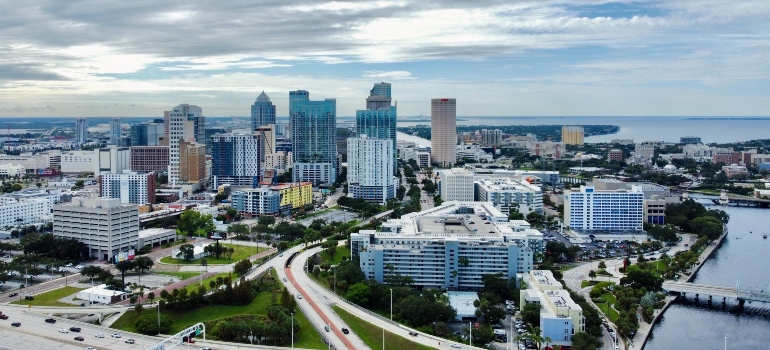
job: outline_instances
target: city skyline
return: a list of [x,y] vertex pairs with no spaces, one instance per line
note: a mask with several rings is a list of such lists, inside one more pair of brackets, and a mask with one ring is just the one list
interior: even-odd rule
[[262,90],[274,100],[279,117],[288,115],[287,91],[302,89],[316,92],[316,97],[337,99],[339,116],[353,116],[373,83],[387,81],[398,87],[392,101],[399,102],[399,114],[404,116],[429,115],[431,98],[456,97],[463,101],[456,112],[460,116],[578,116],[653,115],[752,116],[769,115],[770,103],[763,92],[769,90],[770,65],[766,19],[770,13],[770,3],[759,1],[681,1],[673,2],[579,1],[507,2],[491,0],[471,3],[445,2],[389,1],[360,3],[344,2],[206,3],[107,2],[96,7],[86,2],[5,5],[0,20],[0,117],[67,116],[158,116],[181,101],[206,108],[208,116],[249,115],[249,107]]

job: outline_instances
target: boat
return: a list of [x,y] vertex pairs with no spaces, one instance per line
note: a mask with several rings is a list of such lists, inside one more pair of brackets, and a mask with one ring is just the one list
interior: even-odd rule
[[726,192],[724,191],[722,191],[719,197],[718,204],[721,205],[728,205],[729,203],[729,198]]
[[763,236],[764,239],[767,239],[768,235],[767,233],[764,233]]

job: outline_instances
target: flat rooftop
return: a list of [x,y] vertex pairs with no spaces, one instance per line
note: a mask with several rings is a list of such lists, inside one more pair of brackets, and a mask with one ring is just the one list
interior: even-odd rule
[[553,275],[551,271],[547,270],[534,270],[530,272],[530,278],[534,278],[540,285],[556,287],[562,287],[562,285]]
[[148,229],[140,230],[138,234],[140,238],[146,238],[155,236],[160,235],[170,234],[174,235],[176,234],[175,230],[171,229],[157,228],[150,228]]
[[475,316],[475,312],[476,308],[474,305],[474,301],[479,299],[477,292],[464,292],[450,291],[446,293],[448,297],[450,305],[453,308],[457,311],[457,315],[461,317],[466,315]]

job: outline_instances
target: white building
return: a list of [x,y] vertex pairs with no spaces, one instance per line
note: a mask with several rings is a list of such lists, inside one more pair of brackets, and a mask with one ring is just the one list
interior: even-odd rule
[[201,143],[205,143],[205,118],[202,113],[202,108],[192,105],[186,104],[182,104],[167,112],[169,128],[169,144],[170,148],[169,167],[169,174],[168,178],[170,184],[179,183],[180,171],[180,152],[179,141],[184,140],[188,141],[193,140]]
[[20,164],[5,163],[0,165],[0,176],[12,177],[24,175],[26,172],[26,168]]
[[439,170],[439,178],[438,185],[440,189],[440,195],[443,201],[474,201],[474,176],[470,171],[460,168]]
[[592,231],[602,231],[608,233],[613,233],[643,231],[644,211],[644,193],[639,186],[633,186],[631,190],[608,190],[604,191],[598,190],[591,186],[581,186],[579,190],[564,190],[564,223],[573,230],[581,232]]
[[60,201],[61,191],[53,189],[41,190],[28,189],[7,194],[0,196],[0,228],[11,226],[26,225],[50,221],[52,217],[52,210],[54,205]]
[[123,173],[103,173],[99,175],[99,188],[100,196],[106,198],[116,198],[120,199],[120,203],[140,204],[155,203],[155,176],[153,172],[145,173],[139,173],[127,171]]
[[492,154],[488,153],[484,150],[478,145],[458,145],[456,151],[456,157],[457,161],[462,160],[466,162],[470,161],[479,162],[484,161],[488,162],[492,162],[494,159]]
[[15,164],[22,165],[25,169],[30,170],[45,169],[50,166],[49,159],[46,155],[40,154],[34,155],[30,153],[24,153],[26,154],[16,155],[0,154],[0,164]]
[[113,117],[114,118],[110,118],[109,125],[109,143],[112,145],[117,145],[122,133],[121,118],[117,118]]
[[76,174],[86,172],[94,172],[98,165],[98,153],[91,151],[70,151],[68,152],[63,152],[61,158],[61,172],[67,174]]
[[96,160],[97,161],[96,168],[91,171],[95,174],[100,174],[101,172],[120,173],[130,169],[130,149],[127,147],[121,147],[110,145],[105,148],[92,151],[97,154]]
[[393,140],[384,138],[369,138],[364,134],[357,137],[352,137],[347,139],[347,171],[348,193],[351,198],[361,198],[369,202],[385,205],[388,199],[395,198],[397,184],[393,167]]
[[507,220],[507,216],[503,214],[490,203],[478,202],[460,202],[452,201],[422,212],[409,214],[383,223],[382,232],[363,230],[351,235],[351,251],[353,259],[358,258],[365,277],[383,283],[387,275],[396,274],[412,277],[416,286],[449,290],[478,290],[483,287],[482,276],[501,273],[506,279],[515,277],[519,273],[527,273],[532,269],[534,253],[542,250],[542,234],[526,225],[521,226]]
[[476,321],[478,318],[475,313],[476,309],[473,302],[479,300],[477,292],[467,292],[449,291],[446,293],[451,307],[457,311],[454,320],[455,322],[472,321]]
[[86,118],[77,118],[75,128],[75,144],[81,145],[87,142],[88,136],[88,126]]
[[585,323],[581,307],[571,299],[568,291],[564,290],[563,286],[553,275],[550,270],[533,270],[528,273],[524,281],[528,288],[520,291],[520,306],[532,303],[540,305],[540,321],[539,328],[541,332],[540,336],[550,338],[552,345],[571,346],[573,335],[578,332],[585,332]]
[[126,300],[128,295],[126,292],[108,289],[107,284],[102,284],[97,286],[80,291],[76,294],[76,298],[80,300],[104,304],[112,304],[110,303]]
[[706,145],[698,143],[700,144],[687,144],[683,146],[683,153],[685,158],[691,158],[699,162],[710,161],[716,148]]
[[139,221],[137,206],[121,204],[119,199],[93,198],[82,198],[74,197],[71,203],[55,205],[53,211],[53,235],[57,237],[77,239],[88,246],[90,256],[105,260],[111,259],[114,254],[127,249],[136,249],[138,244]]
[[258,188],[250,188],[233,191],[231,195],[232,203],[232,207],[239,212],[252,216],[261,215],[274,215],[278,213],[280,209],[281,196],[279,192],[270,190],[269,186],[262,186]]
[[534,185],[522,180],[516,180],[512,178],[478,178],[474,181],[475,185],[475,201],[490,202],[505,214],[509,214],[512,205],[518,206],[518,211],[525,215],[531,212],[535,212],[542,213],[543,207],[543,197],[541,187]]
[[271,169],[278,170],[279,173],[282,173],[290,168],[292,163],[292,152],[277,151],[277,152],[269,154],[265,154],[264,167],[265,170],[269,170]]

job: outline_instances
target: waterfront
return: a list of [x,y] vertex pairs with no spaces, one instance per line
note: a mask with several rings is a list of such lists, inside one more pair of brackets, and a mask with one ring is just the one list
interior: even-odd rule
[[[721,309],[721,302],[715,302],[712,310],[707,306],[706,297],[702,297],[700,303],[695,305],[691,299],[684,303],[677,302],[666,311],[653,329],[652,334],[644,349],[649,350],[684,349],[724,349],[724,337],[728,336],[728,349],[744,348],[757,349],[767,348],[770,343],[770,317],[753,314],[752,309],[770,307],[761,303],[746,303],[749,312],[742,314],[733,314]],[[694,282],[702,284],[733,286],[739,281],[743,285],[758,288],[767,288],[770,281],[770,271],[766,268],[770,263],[770,239],[762,239],[762,233],[766,232],[770,233],[770,222],[767,209],[762,209],[747,207],[718,207],[702,197],[698,197],[698,201],[712,209],[717,208],[726,211],[730,216],[729,233],[724,243],[701,268]],[[728,305],[734,305],[734,301],[728,301]]]

